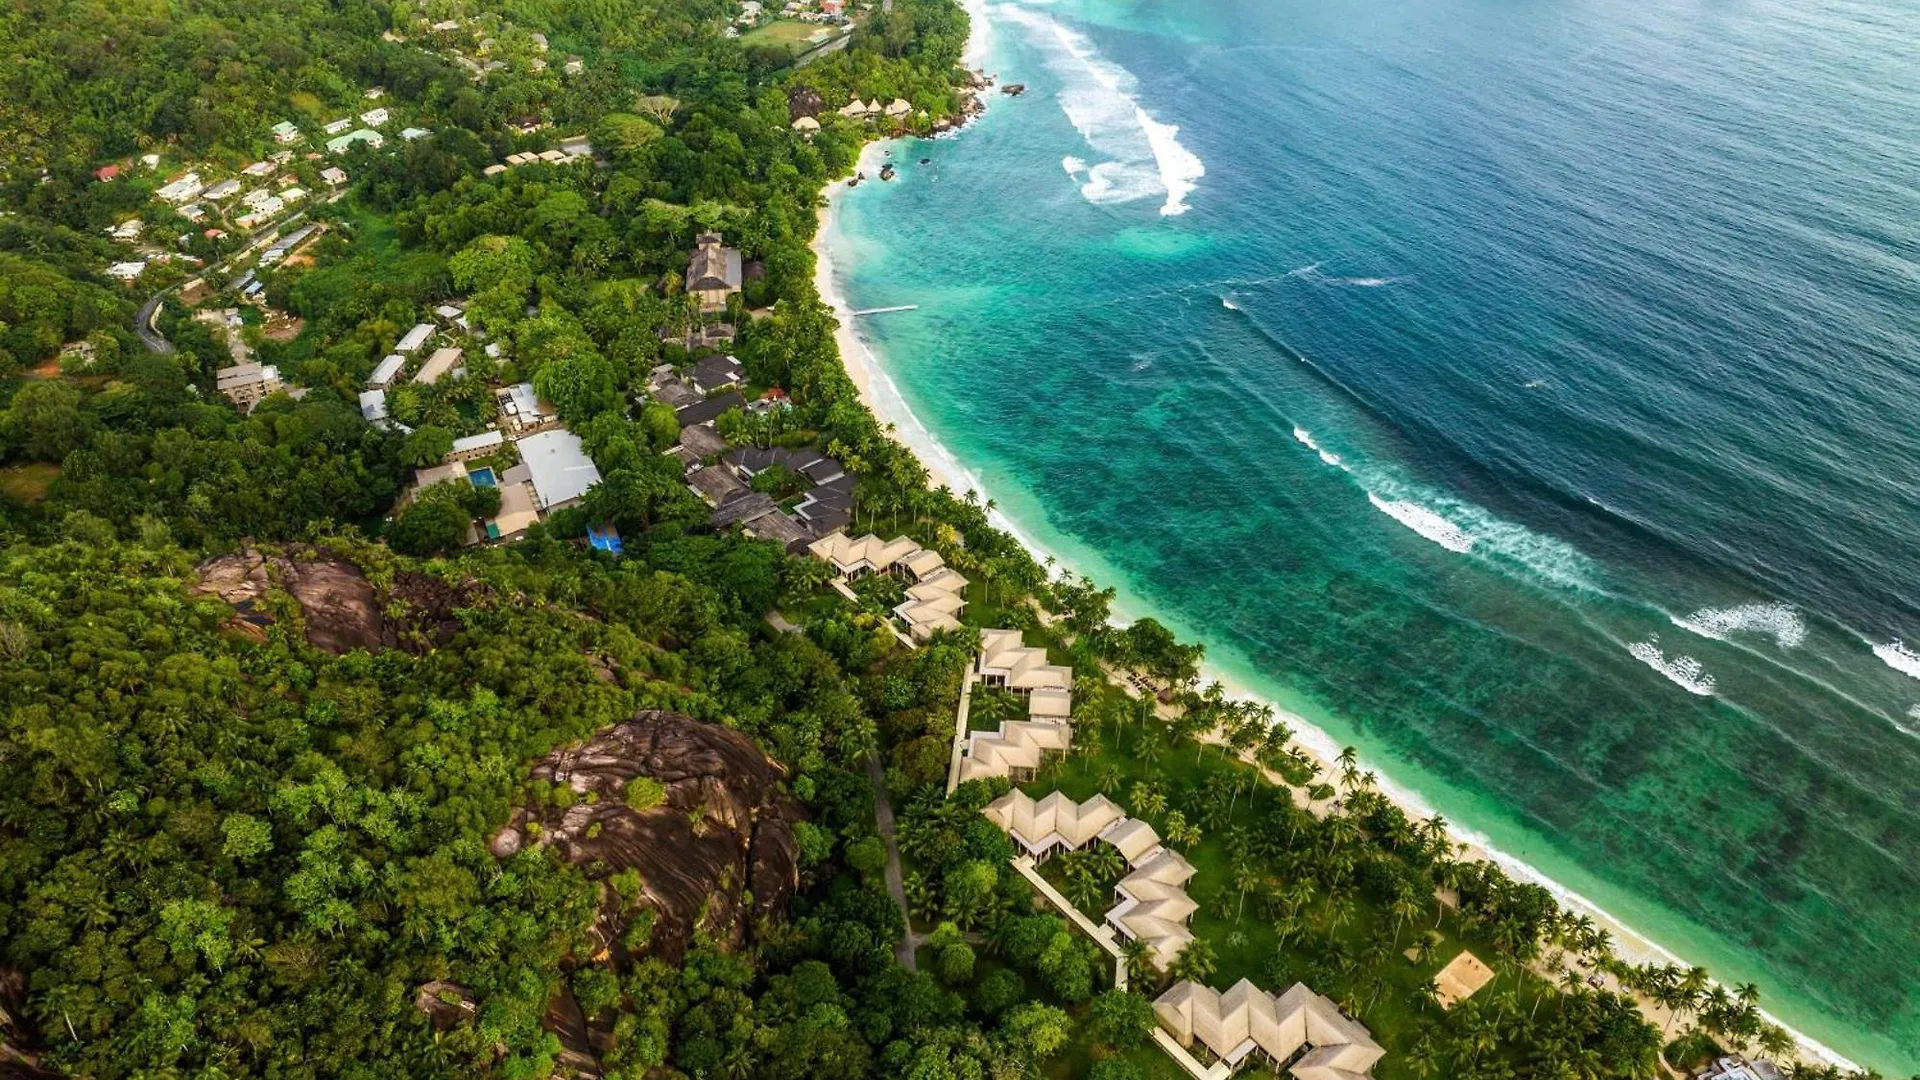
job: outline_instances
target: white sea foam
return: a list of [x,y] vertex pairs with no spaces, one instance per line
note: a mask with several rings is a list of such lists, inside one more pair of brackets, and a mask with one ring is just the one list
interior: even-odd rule
[[1794,649],[1804,642],[1807,631],[1804,621],[1798,611],[1783,602],[1745,604],[1727,608],[1701,608],[1685,618],[1673,617],[1675,625],[1705,637],[1722,641],[1735,632],[1764,634],[1773,638],[1781,649]]
[[1345,470],[1346,466],[1340,456],[1322,447],[1307,430],[1296,425],[1292,431],[1293,437],[1303,445],[1315,451],[1324,463]]
[[1703,664],[1692,657],[1677,654],[1671,657],[1664,656],[1658,646],[1657,638],[1629,645],[1627,652],[1687,691],[1700,696],[1712,696],[1715,692],[1716,683],[1713,676],[1705,672]]
[[1138,82],[1130,72],[1103,56],[1088,38],[1044,14],[1009,4],[994,7],[992,12],[1029,30],[1028,40],[1044,50],[1048,65],[1062,85],[1057,98],[1063,111],[1092,151],[1104,160],[1096,162],[1070,156],[1062,161],[1070,176],[1080,181],[1082,197],[1095,204],[1122,203],[1157,196],[1164,197],[1160,212],[1171,217],[1189,209],[1187,199],[1206,170],[1203,161],[1178,140],[1178,126],[1154,118],[1137,99]]
[[1472,536],[1439,513],[1418,503],[1402,500],[1388,500],[1370,492],[1366,495],[1372,505],[1424,538],[1452,551],[1464,553],[1472,549],[1475,541]]
[[1590,591],[1596,589],[1593,561],[1571,545],[1504,520],[1478,506],[1419,485],[1406,483],[1389,470],[1349,462],[1346,458],[1325,448],[1306,428],[1294,426],[1293,439],[1315,452],[1324,463],[1349,474],[1373,506],[1423,537],[1459,554],[1471,551],[1492,563],[1513,565],[1533,577],[1564,588]]
[[1229,310],[1238,311],[1243,310],[1229,297],[1222,296],[1221,300],[1222,306]]
[[1367,288],[1374,288],[1386,286],[1398,283],[1404,279],[1397,277],[1351,277],[1329,279],[1330,283],[1338,285]]
[[1910,649],[1901,641],[1897,640],[1872,647],[1873,654],[1888,666],[1901,673],[1920,680],[1920,654]]
[[1316,262],[1287,272],[1284,277],[1302,277],[1309,276],[1316,272],[1321,263]]

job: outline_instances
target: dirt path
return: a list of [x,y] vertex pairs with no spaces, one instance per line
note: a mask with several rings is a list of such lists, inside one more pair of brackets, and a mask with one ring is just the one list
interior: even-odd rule
[[867,770],[873,788],[877,829],[884,843],[887,855],[884,877],[887,890],[901,911],[906,932],[896,951],[898,962],[910,971],[917,970],[916,953],[925,936],[914,933],[904,890],[903,879],[895,833],[895,818],[886,789],[883,770],[876,753],[867,757]]

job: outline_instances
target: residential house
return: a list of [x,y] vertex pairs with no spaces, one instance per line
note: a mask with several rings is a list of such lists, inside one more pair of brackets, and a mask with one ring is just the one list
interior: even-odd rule
[[108,275],[118,280],[129,282],[136,280],[143,274],[148,264],[145,260],[135,260],[112,264],[107,271]]
[[217,370],[216,375],[216,388],[241,408],[249,412],[264,398],[281,388],[281,381],[276,366],[245,363]]
[[382,106],[360,113],[359,118],[362,124],[370,128],[377,128],[388,122],[390,118],[390,112]]
[[463,350],[457,347],[443,347],[435,350],[414,377],[413,382],[430,385],[435,383],[456,367],[463,355]]
[[298,142],[303,138],[302,134],[294,124],[288,121],[282,121],[273,125],[271,131],[276,142],[285,145]]
[[326,123],[323,127],[324,133],[330,136],[343,133],[351,129],[353,124],[352,117],[339,119]]
[[123,168],[117,164],[109,164],[95,170],[94,175],[98,182],[111,182],[120,176]]
[[189,172],[155,191],[157,198],[177,206],[191,201],[206,188],[197,172]]
[[724,246],[722,235],[714,231],[697,235],[685,280],[686,293],[697,298],[703,313],[725,309],[728,298],[739,291],[742,281],[742,256],[740,250]]
[[433,132],[429,129],[414,127],[403,128],[401,135],[402,139],[409,142],[414,141],[430,136]]
[[114,240],[124,242],[131,242],[138,239],[144,230],[144,224],[138,217],[120,223],[108,231]]
[[215,202],[223,202],[232,198],[241,192],[243,184],[235,179],[226,179],[205,189],[202,194],[202,198]]
[[435,331],[435,327],[428,323],[420,323],[409,330],[395,345],[394,350],[398,354],[409,355],[417,351],[426,344]]
[[443,462],[468,461],[491,456],[499,451],[505,444],[505,438],[498,429],[490,429],[478,434],[455,439],[447,455],[443,458]]
[[540,399],[529,381],[499,389],[496,393],[496,401],[502,417],[510,430],[516,434],[533,433],[558,423],[557,413],[550,404]]
[[321,171],[320,176],[329,186],[336,187],[344,185],[349,179],[348,174],[343,170],[337,167],[330,167]]
[[885,114],[888,118],[896,120],[904,120],[912,111],[912,105],[904,99],[897,98],[885,107]]
[[207,211],[198,204],[190,204],[180,208],[177,213],[191,223],[197,223],[206,217]]
[[407,357],[396,353],[387,356],[377,365],[367,380],[367,386],[384,390],[391,386],[405,365]]
[[693,364],[690,375],[695,386],[703,396],[709,396],[720,391],[737,388],[744,384],[745,378],[744,366],[736,357],[729,355],[715,355],[699,359]]
[[363,391],[358,396],[359,404],[363,417],[370,423],[381,426],[388,420],[387,395],[384,388],[376,388]]
[[243,175],[255,178],[263,178],[271,174],[277,166],[272,160],[268,159],[257,162],[254,162],[242,169]]
[[329,140],[326,145],[329,153],[337,155],[345,153],[357,143],[363,143],[370,148],[378,151],[384,144],[384,137],[377,132],[363,128]]
[[597,469],[586,454],[579,438],[565,428],[556,428],[526,436],[517,441],[517,447],[529,472],[537,508],[544,513],[575,503],[601,479]]
[[792,129],[802,134],[809,137],[818,132],[821,127],[818,121],[810,116],[802,116],[792,122]]
[[716,397],[710,398],[676,409],[676,418],[682,427],[710,424],[720,416],[732,408],[744,408],[746,403],[744,397],[737,393],[729,393]]

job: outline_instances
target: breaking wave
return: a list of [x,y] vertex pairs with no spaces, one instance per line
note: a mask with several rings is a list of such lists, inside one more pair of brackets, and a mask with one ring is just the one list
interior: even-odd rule
[[1920,654],[1911,650],[1901,641],[1896,639],[1890,642],[1872,646],[1873,654],[1889,667],[1910,677],[1920,679]]
[[1475,538],[1436,511],[1414,502],[1402,500],[1387,500],[1369,491],[1367,497],[1372,505],[1424,538],[1452,551],[1465,553],[1474,546]]
[[1569,544],[1502,519],[1473,504],[1401,480],[1385,470],[1350,463],[1345,457],[1324,447],[1309,430],[1296,424],[1291,432],[1296,441],[1315,452],[1323,462],[1350,475],[1374,507],[1426,539],[1457,553],[1473,552],[1493,562],[1511,564],[1531,576],[1567,589],[1596,591],[1593,561]]
[[1807,632],[1805,623],[1798,611],[1783,602],[1745,604],[1728,608],[1702,608],[1683,618],[1673,617],[1675,625],[1705,637],[1722,641],[1735,632],[1757,633],[1772,637],[1781,649],[1793,649],[1803,643]]
[[1061,163],[1079,184],[1083,198],[1096,204],[1129,202],[1162,195],[1161,215],[1176,216],[1188,210],[1187,198],[1205,173],[1204,162],[1178,140],[1179,126],[1157,120],[1140,105],[1137,96],[1138,82],[1130,72],[1102,56],[1087,37],[1040,13],[1012,5],[1000,5],[993,12],[1029,30],[1029,39],[1046,50],[1048,66],[1062,82],[1058,98],[1063,111],[1090,148],[1106,160],[1091,163],[1071,155]]
[[1346,468],[1340,456],[1322,447],[1307,430],[1296,425],[1292,431],[1293,437],[1303,445],[1315,451],[1324,463],[1345,470]]
[[1664,656],[1658,646],[1657,638],[1627,646],[1632,656],[1661,674],[1690,693],[1701,696],[1713,696],[1716,684],[1713,676],[1705,672],[1703,664],[1692,657],[1677,654],[1671,657]]

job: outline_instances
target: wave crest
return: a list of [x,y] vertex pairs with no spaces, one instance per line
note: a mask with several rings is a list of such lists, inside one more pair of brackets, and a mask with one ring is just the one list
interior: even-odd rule
[[1685,655],[1664,656],[1658,646],[1657,638],[1627,646],[1630,654],[1690,693],[1700,696],[1711,696],[1715,693],[1716,681],[1712,675],[1707,673],[1699,660]]
[[1759,633],[1772,637],[1781,649],[1794,649],[1803,643],[1807,632],[1805,623],[1798,611],[1784,602],[1745,604],[1727,608],[1702,608],[1683,618],[1672,618],[1675,625],[1704,637],[1722,641],[1735,632]]
[[1909,648],[1899,639],[1872,647],[1873,654],[1889,667],[1912,678],[1920,679],[1920,655]]
[[1103,56],[1087,37],[1043,14],[1006,4],[994,11],[1030,31],[1029,39],[1045,50],[1049,67],[1060,80],[1059,104],[1089,148],[1108,160],[1092,163],[1070,156],[1062,161],[1070,176],[1079,181],[1082,197],[1095,204],[1130,202],[1157,195],[1165,196],[1159,213],[1175,217],[1190,208],[1187,199],[1205,173],[1205,162],[1178,140],[1179,126],[1156,119],[1138,102],[1138,82],[1129,71]]
[[1463,553],[1473,549],[1475,538],[1441,514],[1421,504],[1404,500],[1387,500],[1369,491],[1367,497],[1372,505],[1424,538],[1452,551]]

